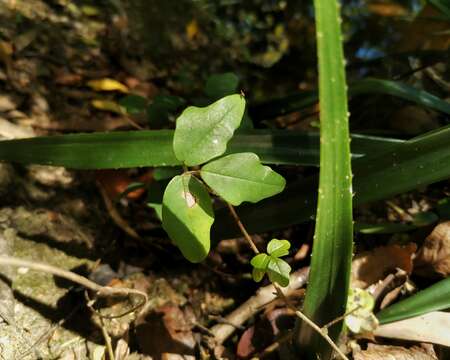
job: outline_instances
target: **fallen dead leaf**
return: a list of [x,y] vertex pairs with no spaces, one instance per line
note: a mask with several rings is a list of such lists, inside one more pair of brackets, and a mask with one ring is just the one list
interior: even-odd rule
[[450,274],[450,220],[437,225],[431,233],[425,240],[424,244],[420,248],[414,261],[415,271],[417,274],[428,277],[435,277],[441,275],[445,277]]
[[136,327],[136,334],[140,349],[142,353],[150,355],[156,359],[161,359],[164,353],[186,355],[193,355],[196,343],[193,334],[191,330],[191,326],[184,313],[178,306],[170,305],[165,305],[148,315],[143,322]]
[[377,15],[387,17],[394,17],[405,16],[408,14],[408,10],[404,7],[400,5],[396,4],[384,3],[372,3],[367,5],[369,11],[374,14]]
[[375,330],[374,335],[382,337],[400,339],[404,340],[424,342],[438,344],[446,346],[450,346],[450,332],[448,331],[450,328],[450,313],[437,311],[419,316],[382,325]]
[[353,353],[354,360],[384,360],[388,359],[397,360],[437,360],[437,356],[432,349],[425,348],[417,346],[414,346],[408,349],[408,348],[396,346],[387,346],[383,345],[369,344],[367,350],[358,350]]
[[87,82],[87,86],[91,87],[93,90],[98,91],[117,91],[125,93],[128,93],[128,88],[123,84],[116,80],[109,78],[105,78],[101,79],[91,80]]
[[412,258],[417,248],[415,243],[410,243],[404,247],[396,244],[379,247],[371,251],[363,252],[356,256],[352,263],[352,282],[351,286],[355,288],[364,288],[384,278],[388,273],[393,272],[398,268],[402,269],[409,275],[413,269]]

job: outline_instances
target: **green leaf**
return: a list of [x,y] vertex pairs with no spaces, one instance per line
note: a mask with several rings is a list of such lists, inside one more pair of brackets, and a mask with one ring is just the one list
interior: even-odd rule
[[131,115],[142,113],[146,108],[148,101],[147,99],[141,96],[137,95],[127,95],[119,101],[119,105],[125,108],[126,112]]
[[159,125],[163,125],[168,122],[170,115],[176,112],[179,108],[185,104],[185,100],[177,96],[167,95],[156,95],[153,100],[151,104],[147,106],[147,118],[151,125],[155,126]]
[[158,167],[154,169],[153,174],[153,179],[158,181],[167,179],[171,179],[173,177],[177,175],[180,175],[183,171],[181,167]]
[[[182,165],[173,152],[173,130],[156,130],[144,131],[121,131],[104,133],[82,134],[73,134],[4,141],[0,141],[0,160],[30,164],[34,163],[80,169],[128,168],[146,166],[171,166]],[[281,130],[255,130],[235,135],[228,145],[228,153],[255,152],[261,159],[265,163],[300,165],[318,165],[319,157],[319,134],[312,132],[287,131]],[[375,153],[394,144],[401,144],[403,140],[360,135],[353,135],[352,140],[353,158],[364,157],[367,153]]]
[[377,317],[381,324],[397,321],[411,317],[418,316],[433,311],[445,310],[450,308],[450,277],[445,279],[444,279],[408,298],[390,306],[377,313]]
[[[349,96],[355,96],[365,94],[376,94],[389,95],[397,97],[450,115],[450,104],[446,101],[441,99],[430,93],[400,82],[393,81],[374,78],[367,78],[355,82],[349,85]],[[315,104],[318,100],[318,94],[312,91],[308,91],[277,99],[269,100],[255,105],[250,108],[251,115],[261,120],[271,118],[300,110]]]
[[239,127],[245,108],[245,100],[241,95],[235,94],[223,98],[206,107],[201,108],[192,106],[183,111],[177,120],[173,146],[176,157],[186,165],[191,166],[199,165],[207,161],[223,154],[226,150],[228,141],[232,138],[234,131]]
[[264,271],[267,269],[268,264],[270,260],[270,257],[266,254],[263,253],[256,255],[252,258],[251,263],[251,265],[256,269]]
[[207,79],[205,87],[205,94],[211,98],[211,99],[216,100],[225,96],[230,95],[236,92],[238,88],[239,80],[238,76],[231,72],[220,74],[216,74],[212,75]]
[[[449,141],[450,135],[450,126],[446,126],[426,134],[401,143],[386,146],[384,151],[377,150],[371,155],[355,159],[352,164],[354,175],[353,190],[355,194],[354,201],[358,205],[387,198],[392,196],[450,178],[450,169],[449,165],[450,153]],[[290,226],[314,219],[317,197],[317,178],[313,176],[288,185],[286,190],[272,198],[263,200],[258,206],[250,204],[244,204],[237,209],[239,216],[250,233],[258,233]],[[217,219],[214,225],[214,233],[221,238],[228,238],[236,236],[235,223],[228,213],[228,209],[218,210]]]
[[283,260],[279,258],[270,257],[270,260],[267,267],[267,273],[270,281],[273,282],[278,283],[280,286],[285,287],[289,285],[289,277],[291,270],[291,268],[289,264]]
[[447,0],[446,1],[442,0],[430,0],[428,1],[432,4],[444,14],[449,21],[450,19],[450,5]]
[[261,164],[258,156],[252,153],[239,153],[226,156],[213,161],[202,167],[201,172],[201,176],[205,183],[215,191],[222,198],[233,205],[240,205],[243,201],[256,202],[281,192],[285,186],[285,182],[284,178],[269,167]]
[[378,325],[378,321],[372,311],[375,303],[373,296],[366,290],[357,288],[353,289],[350,289],[348,299],[346,312],[350,314],[345,317],[345,323],[350,330],[355,333],[373,332]]
[[[320,170],[317,212],[309,281],[302,312],[320,327],[337,318],[345,313],[350,280],[351,260],[353,252],[352,181],[346,81],[341,27],[340,4],[338,0],[314,0],[319,71],[320,127],[321,140],[320,149]],[[297,327],[296,341],[306,358],[331,359],[332,349],[316,331],[303,321]],[[328,335],[336,341],[342,329],[342,321],[328,328]]]
[[291,246],[290,242],[287,240],[283,240],[273,239],[268,243],[267,248],[267,253],[273,257],[280,257],[288,255],[290,246]]
[[255,282],[260,282],[263,278],[266,272],[265,270],[261,270],[256,268],[253,268],[252,273],[252,277]]
[[208,254],[210,247],[210,229],[214,220],[214,217],[211,200],[207,190],[202,183],[193,176],[189,175],[180,175],[173,178],[168,184],[163,197],[162,217],[163,227],[188,260],[195,263],[203,260]]

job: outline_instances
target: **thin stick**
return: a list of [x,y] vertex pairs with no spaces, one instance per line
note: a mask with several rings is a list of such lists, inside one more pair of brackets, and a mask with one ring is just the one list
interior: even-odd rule
[[104,297],[123,296],[127,297],[134,295],[141,297],[142,301],[132,309],[123,314],[113,317],[121,317],[142,307],[147,303],[147,294],[139,290],[128,288],[117,288],[106,286],[102,286],[78,274],[49,265],[32,261],[6,256],[0,256],[0,265],[29,268],[29,269],[46,273],[63,278],[78,284],[86,288],[95,292],[97,297]]
[[258,249],[254,243],[251,237],[246,230],[235,210],[233,206],[230,203],[226,202],[231,214],[236,222],[242,233],[252,249],[256,254],[260,253]]
[[93,302],[89,297],[88,293],[86,291],[85,293],[85,297],[87,301],[87,305],[88,307],[94,315],[98,317],[103,337],[105,341],[105,346],[110,360],[115,360],[114,352],[113,350],[111,338],[107,331],[104,321],[103,317],[101,315],[97,310],[93,308]]

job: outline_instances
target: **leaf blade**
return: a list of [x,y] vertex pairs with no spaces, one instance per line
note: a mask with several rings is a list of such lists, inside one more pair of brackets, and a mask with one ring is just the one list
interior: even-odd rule
[[202,261],[208,254],[210,247],[210,231],[214,218],[211,200],[207,191],[201,182],[191,175],[177,175],[168,184],[164,193],[162,207],[162,219],[163,227],[187,259],[192,262],[196,263]]
[[245,100],[241,95],[235,94],[223,98],[206,107],[202,108],[192,106],[185,109],[177,120],[173,145],[176,158],[189,166],[199,165],[223,154],[226,150],[228,141],[232,138],[234,132],[240,125],[245,109]]
[[246,201],[255,203],[263,199],[279,193],[284,189],[285,181],[283,177],[268,167],[261,165],[259,158],[254,153],[239,153],[226,156],[213,161],[203,166],[200,173],[203,180],[209,186],[221,197],[228,202],[236,206]]

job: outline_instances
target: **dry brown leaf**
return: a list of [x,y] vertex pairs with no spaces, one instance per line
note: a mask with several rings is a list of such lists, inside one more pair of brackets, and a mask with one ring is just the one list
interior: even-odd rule
[[445,277],[450,274],[450,220],[437,225],[428,237],[426,238],[424,243],[418,252],[414,262],[415,272],[420,275],[430,277],[436,277],[437,275],[441,275]]
[[125,93],[128,93],[128,88],[123,84],[114,79],[108,78],[105,78],[101,79],[91,80],[87,82],[87,86],[91,87],[93,90],[98,91],[117,91]]
[[450,313],[437,311],[419,316],[382,325],[377,328],[374,332],[375,336],[413,341],[432,343],[446,346],[450,346]]
[[383,345],[369,344],[367,350],[358,350],[353,353],[354,360],[387,360],[385,359],[394,360],[437,360],[437,357],[432,349],[415,346],[408,348],[396,346],[387,346]]
[[137,340],[140,346],[142,353],[153,356],[156,359],[161,359],[164,354],[168,354],[193,355],[196,343],[191,329],[191,325],[186,315],[178,306],[170,305],[165,305],[146,316],[144,322],[138,325],[136,329]]
[[387,17],[392,17],[405,16],[408,14],[408,10],[404,7],[400,5],[396,4],[386,3],[372,3],[367,5],[369,11],[377,15]]
[[395,244],[377,248],[371,251],[364,252],[356,256],[352,263],[352,287],[364,288],[384,278],[389,273],[394,271],[398,268],[404,270],[407,274],[411,273],[413,267],[412,262],[412,257],[416,250],[416,245],[410,242],[407,246],[402,246]]

